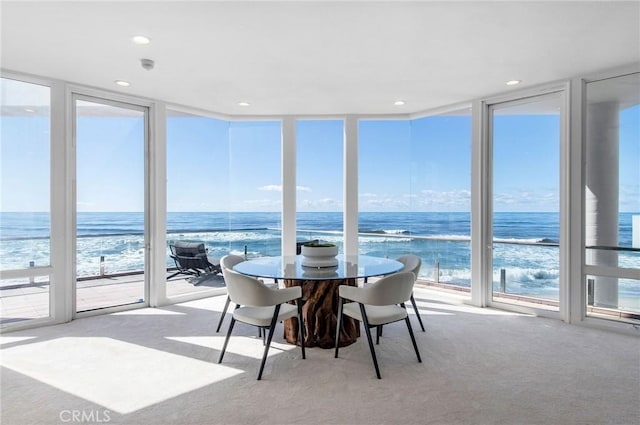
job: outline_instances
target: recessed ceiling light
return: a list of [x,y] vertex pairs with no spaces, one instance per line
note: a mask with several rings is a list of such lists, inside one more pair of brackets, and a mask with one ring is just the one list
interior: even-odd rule
[[149,44],[151,40],[147,37],[142,35],[138,35],[133,37],[132,38],[133,43],[140,45],[145,45]]
[[115,80],[115,84],[120,85],[118,86],[126,87],[130,86],[130,83],[126,81],[120,80]]
[[399,100],[398,100],[394,102],[394,105],[397,106],[401,106],[405,105],[405,101]]
[[510,80],[506,82],[506,85],[513,86],[511,85],[516,85],[521,83],[521,80]]
[[250,103],[248,102],[242,101],[237,103],[238,106],[250,106]]

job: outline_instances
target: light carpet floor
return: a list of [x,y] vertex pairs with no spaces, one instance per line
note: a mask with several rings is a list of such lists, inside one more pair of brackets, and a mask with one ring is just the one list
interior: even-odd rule
[[280,324],[262,381],[255,381],[263,346],[255,328],[237,324],[222,365],[216,364],[229,319],[219,334],[214,331],[226,297],[222,296],[154,309],[147,309],[80,319],[67,324],[1,335],[1,415],[2,425],[92,423],[148,425],[163,424],[602,424],[640,424],[640,338],[565,324],[560,321],[468,306],[433,289],[417,288],[415,293],[427,331],[420,332],[415,316],[411,316],[423,361],[418,363],[403,322],[386,326],[377,351],[383,380],[376,379],[364,333],[356,344],[341,349],[339,359],[333,358],[333,350],[307,349],[307,359],[302,361],[299,348],[284,343]]

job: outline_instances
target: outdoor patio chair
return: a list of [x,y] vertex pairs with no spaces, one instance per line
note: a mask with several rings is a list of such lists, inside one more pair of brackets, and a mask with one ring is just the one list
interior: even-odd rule
[[212,264],[208,258],[204,243],[198,242],[191,242],[177,241],[169,245],[171,253],[171,257],[175,263],[177,271],[167,278],[167,280],[179,274],[184,274],[198,277],[203,273],[221,273],[220,266]]
[[[363,323],[376,373],[378,380],[381,376],[370,331],[370,327],[377,327],[405,319],[418,361],[421,362],[421,358],[405,305],[411,295],[415,281],[415,275],[411,272],[399,272],[387,276],[366,287],[358,287],[343,285],[338,286],[340,299],[338,306],[338,313],[335,344],[335,358],[338,358],[338,344],[343,314],[353,318]],[[354,302],[344,303],[345,299]]]

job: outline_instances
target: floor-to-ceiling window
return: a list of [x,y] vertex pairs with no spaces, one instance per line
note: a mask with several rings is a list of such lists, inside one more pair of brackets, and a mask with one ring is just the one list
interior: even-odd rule
[[509,303],[535,303],[536,307],[559,310],[560,242],[560,157],[561,126],[560,119],[561,97],[558,92],[494,105],[490,108],[491,116],[492,176],[492,267],[493,273],[492,300]]
[[425,277],[434,283],[468,289],[471,285],[470,224],[471,170],[471,108],[464,108],[447,113],[416,119],[411,122],[412,189],[412,208],[416,215],[415,244],[423,259],[423,272]]
[[[170,248],[176,241],[204,243],[207,254],[213,262],[230,252],[229,244],[237,239],[236,234],[230,232],[228,207],[230,198],[229,177],[229,144],[228,139],[229,125],[228,121],[170,110],[167,113],[167,161],[167,241],[166,258],[168,271],[167,296],[171,297],[187,293],[201,292],[222,286],[222,279],[212,276],[199,276],[192,274],[178,273],[178,266],[182,266],[173,259]],[[235,254],[241,251],[236,247]],[[207,271],[198,269],[197,273]],[[195,274],[195,270],[186,270]]]
[[50,168],[51,148],[50,125],[50,87],[7,78],[1,78],[0,83],[1,102],[0,149],[0,271],[2,275],[0,282],[0,321],[2,325],[33,319],[50,317],[50,249],[51,245],[50,188]]
[[471,118],[469,108],[412,120],[383,120],[359,121],[359,194],[360,250],[364,253],[395,258],[411,252],[423,259],[419,278],[438,284],[470,287],[470,200]]
[[318,240],[337,244],[342,253],[343,207],[343,174],[344,150],[343,143],[344,125],[342,120],[298,120],[296,127],[296,203],[297,238],[299,241]]
[[[229,226],[235,235],[235,239],[229,241],[229,252],[244,255],[248,257],[281,255],[281,213],[282,207],[281,146],[282,142],[281,125],[280,121],[239,121],[229,123],[229,177],[228,181],[229,191]],[[215,189],[220,186],[215,185],[212,192],[215,197]]]
[[586,83],[585,167],[585,217],[585,259],[586,311],[590,316],[622,320],[638,320],[640,316],[640,72],[628,75]]
[[[51,244],[56,240],[49,215],[73,217],[72,230],[53,228],[78,242],[66,255],[77,260],[71,267],[86,288],[100,289],[96,283],[135,276],[146,279],[141,273],[147,269],[144,213],[146,183],[144,141],[119,145],[118,137],[104,141],[105,132],[91,131],[78,121],[76,147],[66,146],[63,135],[51,144],[49,106],[56,98],[48,86],[2,78],[2,195],[0,231],[2,323],[9,324],[49,316],[49,291],[76,281],[52,282]],[[470,114],[466,111],[411,120],[359,121],[359,161],[360,253],[392,257],[407,252],[419,252],[423,259],[422,280],[469,286],[469,254],[468,243]],[[218,120],[168,112],[167,123],[167,198],[169,239],[204,238],[213,258],[230,252],[250,256],[279,255],[281,245],[282,171],[281,154],[282,130],[279,121],[250,122]],[[560,100],[552,113],[536,104],[541,98],[532,98],[533,102],[494,104],[493,129],[491,221],[494,236],[490,297],[501,302],[531,302],[557,310],[561,271],[558,256],[561,231],[557,216],[560,193],[558,172],[544,168],[559,163]],[[586,83],[585,96],[584,232],[583,303],[587,316],[637,321],[639,296],[640,181],[638,73]],[[306,212],[333,214],[342,225],[343,181],[330,182],[344,173],[343,120],[306,120],[297,122],[298,228],[306,229]],[[97,109],[87,115],[79,114],[79,121],[131,119],[140,109],[93,98],[76,98],[71,105]],[[81,311],[121,304],[144,305],[148,296],[142,282],[132,292],[114,291],[126,300],[112,302],[98,294],[98,304],[77,305]],[[54,196],[50,195],[52,175],[57,177],[55,164],[78,168],[64,180],[77,196],[55,185]],[[340,237],[338,224],[330,228],[321,222],[322,239]],[[58,193],[69,197],[63,211],[49,206]],[[115,126],[114,134],[139,135],[139,127]],[[536,125],[512,124],[531,115],[543,120]],[[515,208],[514,201],[526,199],[538,210]],[[144,206],[128,208],[122,204],[133,198]],[[202,213],[220,214],[218,222],[204,219]],[[114,193],[108,187],[119,179],[126,179]],[[188,281],[190,292],[207,289]],[[507,188],[526,177],[519,191]],[[197,213],[182,221],[176,217],[185,212]],[[315,233],[298,233],[300,239],[315,238]],[[303,143],[315,137],[320,148]],[[111,216],[110,220],[90,220],[97,215]],[[54,156],[49,152],[52,146],[65,155]],[[375,215],[384,213],[393,218],[385,221]],[[517,139],[531,142],[517,149]],[[7,308],[10,300],[17,309],[15,314]],[[321,156],[332,151],[330,164]],[[336,190],[316,186],[318,180]],[[207,124],[186,124],[202,118]],[[167,250],[166,268],[173,265]],[[117,168],[132,160],[136,166]],[[66,163],[60,158],[77,160],[77,164]],[[519,107],[535,107],[524,114]],[[501,128],[508,137],[500,141]],[[55,304],[67,302],[58,296]]]
[[413,164],[411,153],[411,122],[407,120],[360,120],[358,128],[358,171],[359,247],[361,254],[394,258],[411,251],[412,239],[406,236],[412,233],[415,223],[412,217],[412,191],[411,180]]
[[148,111],[146,107],[81,95],[73,95],[74,118],[76,234],[75,239],[75,270],[76,278],[75,295],[76,311],[81,312],[131,304],[148,304],[148,281],[145,277],[148,263],[146,173],[147,165]]
[[248,257],[275,255],[280,253],[281,167],[280,153],[281,137],[280,123],[275,121],[241,121],[235,122],[170,110],[167,115],[167,270],[167,293],[169,297],[224,287],[221,276],[199,269],[200,275],[177,273],[179,266],[172,257],[171,246],[177,241],[203,243],[211,264],[216,265],[223,255],[232,254]]

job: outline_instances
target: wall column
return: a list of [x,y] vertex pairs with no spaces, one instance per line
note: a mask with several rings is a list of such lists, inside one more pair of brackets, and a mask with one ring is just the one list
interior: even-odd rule
[[[588,105],[587,117],[586,152],[585,233],[585,246],[618,246],[619,210],[619,106],[617,102],[601,102]],[[618,308],[618,283],[616,278],[595,276],[594,295],[594,306]],[[598,250],[588,249],[586,254],[587,264],[598,266],[618,267],[618,251]]]
[[345,255],[354,256],[358,255],[359,250],[358,231],[358,121],[356,117],[352,116],[347,116],[344,122],[344,169],[343,171],[344,179],[343,203],[344,207],[344,246],[343,252]]
[[288,116],[282,119],[282,162],[281,166],[282,174],[282,211],[281,250],[283,256],[296,256],[296,152],[296,118]]

